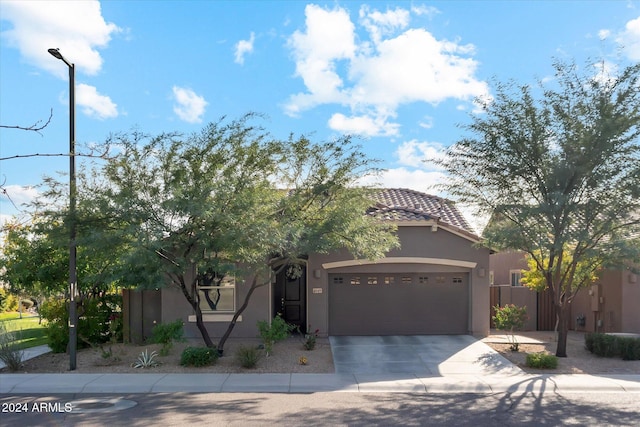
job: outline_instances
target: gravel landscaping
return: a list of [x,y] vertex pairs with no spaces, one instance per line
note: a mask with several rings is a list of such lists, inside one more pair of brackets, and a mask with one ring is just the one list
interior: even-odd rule
[[550,370],[535,369],[526,367],[525,362],[527,353],[533,353],[544,352],[550,354],[555,354],[557,344],[553,331],[546,331],[517,332],[517,339],[520,344],[518,353],[510,351],[509,345],[505,343],[504,335],[499,331],[492,331],[492,335],[482,340],[506,358],[528,373],[584,374],[633,374],[640,375],[640,360],[625,361],[619,358],[605,358],[596,356],[585,349],[584,333],[570,331],[567,341],[567,358],[558,358],[558,368]]
[[[241,346],[259,346],[260,340],[230,339],[225,346],[224,356],[218,359],[214,365],[198,368],[180,366],[180,357],[183,349],[187,346],[202,346],[201,340],[192,340],[175,344],[167,356],[157,356],[158,366],[150,368],[133,368],[132,365],[145,349],[160,352],[160,345],[156,344],[145,345],[121,344],[106,345],[101,348],[78,350],[76,373],[292,373],[334,373],[334,368],[330,345],[327,338],[318,338],[315,350],[305,350],[299,337],[292,337],[275,345],[271,356],[267,357],[262,356],[255,369],[243,369],[235,359],[235,351]],[[555,354],[556,344],[553,332],[540,331],[528,332],[519,332],[520,352],[511,352],[502,332],[492,331],[492,335],[482,340],[487,344],[525,371],[532,373],[581,374],[640,374],[640,361],[625,361],[618,358],[602,358],[589,353],[584,346],[584,333],[570,332],[567,344],[568,358],[559,358],[558,368],[553,370],[530,369],[525,366],[526,353],[543,352]],[[59,354],[49,353],[24,362],[24,373],[58,373],[69,372],[69,356],[63,353]],[[303,355],[306,359],[307,365],[300,365],[299,360]]]
[[[153,351],[160,352],[161,345],[157,344],[142,345],[120,344],[105,345],[101,348],[84,349],[77,351],[77,365],[75,373],[292,373],[333,373],[334,369],[330,346],[327,338],[318,338],[315,350],[305,350],[299,338],[293,337],[275,344],[272,354],[267,358],[261,350],[262,356],[255,369],[243,369],[235,359],[235,351],[241,346],[260,346],[260,340],[245,340],[229,339],[225,345],[224,355],[217,360],[215,364],[204,367],[185,367],[180,365],[180,359],[183,349],[188,346],[203,346],[201,339],[176,343],[166,357],[156,356],[159,366],[147,368],[135,368],[131,366],[146,348],[150,354]],[[24,373],[58,373],[69,372],[69,356],[64,353],[49,353],[24,362]],[[307,359],[307,365],[300,365],[299,360],[302,355]]]

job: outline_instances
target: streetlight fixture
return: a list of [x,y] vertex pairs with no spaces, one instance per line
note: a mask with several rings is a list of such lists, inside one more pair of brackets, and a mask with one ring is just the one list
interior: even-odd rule
[[70,231],[69,254],[69,296],[70,300],[69,313],[69,336],[70,370],[76,370],[77,334],[77,303],[76,299],[77,293],[76,242],[76,184],[75,161],[75,68],[74,64],[65,59],[57,48],[51,48],[47,50],[52,56],[64,62],[69,67],[69,114],[70,118],[69,135],[70,182],[69,197],[69,227]]

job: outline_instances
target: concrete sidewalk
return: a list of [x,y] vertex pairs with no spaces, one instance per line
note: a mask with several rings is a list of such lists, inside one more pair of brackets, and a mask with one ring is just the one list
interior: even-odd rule
[[469,375],[419,376],[408,374],[254,374],[81,374],[0,374],[0,394],[52,394],[65,393],[77,394],[90,393],[170,393],[174,392],[203,393],[253,392],[276,393],[347,392],[457,393],[533,393],[538,394],[587,392],[594,393],[615,392],[640,393],[640,375],[536,375],[530,374],[508,375]]
[[[86,374],[74,373],[52,374],[32,374],[26,373],[0,374],[0,394],[24,395],[70,393],[75,394],[127,393],[170,393],[174,392],[203,393],[261,392],[270,393],[355,392],[451,393],[533,393],[537,394],[586,392],[591,393],[616,392],[640,393],[640,373],[636,375],[528,374],[519,370],[499,370],[492,373],[488,371],[461,370],[457,372],[441,371],[439,375],[421,372],[415,373],[368,373],[304,374],[300,373],[280,374],[163,374],[159,373],[123,374]],[[24,358],[29,359],[50,351],[47,345],[24,350]]]

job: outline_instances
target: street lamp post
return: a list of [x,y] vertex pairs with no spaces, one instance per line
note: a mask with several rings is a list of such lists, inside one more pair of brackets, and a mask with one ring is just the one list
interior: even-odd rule
[[69,296],[70,300],[69,313],[69,336],[70,370],[76,370],[77,332],[77,303],[76,299],[77,293],[76,243],[76,184],[75,161],[75,66],[64,58],[57,48],[51,48],[47,50],[51,55],[65,63],[69,69],[69,114],[70,118],[69,129],[69,158],[70,172],[69,205],[69,227],[70,231],[69,254]]

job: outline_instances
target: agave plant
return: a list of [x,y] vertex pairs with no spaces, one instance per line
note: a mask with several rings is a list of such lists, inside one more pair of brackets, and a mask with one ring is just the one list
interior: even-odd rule
[[157,355],[157,351],[148,352],[148,349],[146,349],[140,353],[136,362],[131,365],[135,368],[143,368],[156,367],[159,363],[155,359]]

